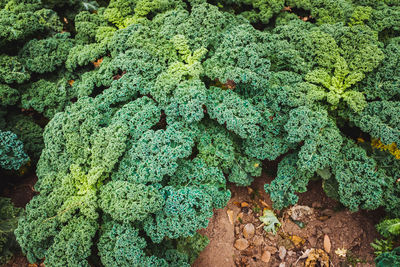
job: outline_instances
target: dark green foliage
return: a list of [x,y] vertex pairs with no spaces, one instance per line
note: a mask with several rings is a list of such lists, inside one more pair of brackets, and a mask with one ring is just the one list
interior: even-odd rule
[[[150,186],[146,186],[142,184],[134,184],[123,181],[112,181],[103,187],[100,194],[100,207],[114,219],[120,221],[133,222],[137,220],[142,220],[147,217],[147,215],[158,211],[164,204],[164,197],[158,192],[157,188]],[[142,203],[146,203],[145,207]]]
[[333,122],[328,117],[326,110],[314,111],[304,106],[291,110],[289,113],[289,119],[285,127],[285,128],[288,133],[288,141],[292,143],[298,143],[304,140],[304,144],[301,148],[298,155],[299,156],[298,167],[303,171],[307,171],[312,173],[330,166],[334,160],[338,157],[342,143],[342,137],[339,130]]
[[396,236],[400,235],[400,219],[396,218],[398,219],[386,219],[377,225],[377,229],[378,231],[383,237],[388,238],[391,236]]
[[217,124],[206,121],[205,123],[199,125],[200,135],[195,139],[198,143],[197,148],[199,152],[198,157],[202,158],[206,164],[216,167],[219,166],[228,177],[229,181],[242,185],[249,185],[253,180],[252,176],[256,177],[261,175],[261,165],[260,161],[254,158],[246,156],[235,143],[235,137],[225,129]]
[[91,249],[92,240],[97,230],[98,226],[96,222],[80,217],[70,219],[54,239],[52,246],[49,249],[49,253],[45,260],[48,266],[91,266],[86,262],[86,258],[91,254]]
[[[221,125],[225,124],[227,129],[235,133],[243,138],[250,138],[256,134],[257,130],[257,125],[260,120],[260,116],[250,102],[242,99],[234,92],[230,90],[223,90],[217,87],[211,87],[209,91],[207,107],[207,111],[211,118],[217,120]],[[220,111],[224,110],[224,112]]]
[[70,103],[69,99],[72,98],[70,86],[65,79],[63,79],[53,82],[41,79],[39,81],[31,83],[29,88],[22,94],[21,99],[21,106],[26,109],[32,108],[37,111],[41,113],[48,118],[52,118],[56,112],[63,111],[68,104]]
[[204,118],[204,112],[203,107],[207,102],[207,89],[201,81],[196,79],[181,83],[177,87],[175,91],[173,99],[165,111],[168,118],[172,120],[172,118],[175,120],[181,118],[189,123],[197,122]]
[[39,158],[43,148],[44,148],[43,138],[42,133],[43,135],[43,130],[31,117],[22,115],[10,115],[8,119],[7,129],[11,131],[17,135],[24,145],[24,149],[31,159],[34,164]]
[[5,8],[0,9],[0,47],[2,47],[16,41],[24,40],[29,37],[31,37],[35,34],[51,31],[61,31],[62,25],[56,12],[52,10],[41,8],[40,1],[27,1],[13,0],[8,2]]
[[327,23],[332,24],[338,22],[345,22],[349,17],[352,13],[354,7],[351,5],[351,1],[343,0],[337,0],[339,1],[331,0],[288,0],[286,4],[293,7],[301,8],[310,12],[311,17],[316,18],[316,20],[319,25]]
[[106,54],[107,49],[104,45],[96,43],[92,44],[84,45],[77,45],[72,48],[66,59],[65,65],[67,69],[71,71],[77,68],[77,67],[86,65],[99,59]]
[[40,40],[34,39],[25,44],[25,45],[20,52],[20,56],[21,60],[28,70],[32,72],[41,73],[50,72],[54,71],[57,67],[61,66],[66,60],[68,56],[69,51],[72,47],[73,43],[70,37],[69,33],[61,33],[53,36],[49,38]]
[[29,72],[20,61],[19,57],[14,57],[6,55],[0,55],[0,82],[9,83],[7,84],[16,83],[22,83],[29,79],[30,78],[30,74]]
[[77,14],[74,19],[76,32],[75,40],[80,44],[86,44],[94,42],[96,39],[96,34],[100,26],[101,27],[108,26],[105,20],[101,15],[103,9],[97,11],[97,13],[91,13],[87,11],[83,11]]
[[22,209],[14,207],[10,199],[1,197],[0,200],[0,265],[6,264],[8,260],[9,261],[13,254],[19,247],[15,239],[14,232],[15,228],[17,227],[18,219],[22,212]]
[[332,169],[333,172],[339,185],[338,190],[341,202],[351,210],[356,211],[359,207],[365,209],[375,209],[382,205],[383,205],[383,196],[386,185],[386,176],[383,170],[376,170],[376,163],[372,158],[368,157],[364,149],[355,145],[352,141],[347,141],[342,148],[341,155],[337,157],[337,161]]
[[379,257],[381,255],[385,253],[387,253],[393,250],[393,241],[389,239],[374,239],[376,240],[372,243],[370,243],[371,246],[374,250],[374,254]]
[[[217,1],[115,0],[96,3],[84,1],[38,1],[10,0],[0,2],[0,47],[4,48],[0,57],[0,126],[15,133],[34,162],[41,154],[37,167],[38,181],[34,188],[39,192],[28,205],[16,231],[17,238],[30,263],[45,259],[45,266],[88,266],[91,258],[106,266],[188,266],[208,242],[196,232],[206,226],[215,208],[223,208],[231,196],[226,181],[243,186],[250,185],[254,178],[261,175],[261,160],[279,160],[277,177],[264,187],[278,210],[297,203],[299,192],[305,192],[310,179],[321,177],[325,191],[352,211],[382,207],[392,215],[399,217],[400,203],[400,185],[397,181],[400,165],[394,150],[400,145],[398,77],[399,40],[398,1],[340,0],[231,0]],[[371,148],[368,135],[391,147],[390,153]]]
[[128,150],[122,159],[118,171],[113,175],[114,179],[126,180],[135,183],[160,182],[164,175],[172,175],[178,166],[177,159],[188,157],[191,153],[191,149],[194,144],[191,135],[193,135],[189,129],[185,129],[181,130],[178,122],[173,125],[168,126],[166,130],[159,130],[157,131],[149,130],[143,133],[139,140],[133,144],[132,148]]
[[105,224],[98,244],[99,248],[99,255],[103,264],[106,266],[132,266],[136,267],[143,266],[147,267],[154,266],[169,266],[166,260],[155,257],[156,256],[147,257],[144,251],[147,244],[144,238],[139,235],[139,231],[130,225],[109,222]]
[[383,143],[388,145],[392,143],[400,144],[400,119],[397,115],[400,111],[400,101],[374,101],[368,103],[368,105],[365,109],[361,114],[354,115],[350,115],[350,120],[363,131],[370,134],[373,138],[380,138]]
[[[285,4],[285,0],[265,0],[267,1],[259,0],[223,0],[218,3],[223,4],[224,9],[241,10],[240,14],[246,18],[253,23],[261,22],[267,24],[273,16],[275,14],[280,12],[284,8]],[[247,6],[251,6],[250,9],[245,7]]]
[[3,106],[15,105],[19,100],[20,99],[20,95],[19,91],[5,84],[0,84],[0,105]]
[[367,98],[371,100],[378,100],[376,99],[385,100],[400,100],[400,93],[398,89],[400,85],[400,72],[399,68],[400,60],[400,38],[398,37],[390,40],[389,44],[387,45],[383,51],[385,55],[385,59],[381,63],[377,70],[368,74],[365,79],[361,82],[359,86],[359,90],[365,91]]
[[209,220],[212,216],[213,199],[205,191],[195,187],[187,186],[181,189],[176,189],[171,187],[167,187],[163,189],[164,197],[166,198],[163,210],[156,212],[154,217],[150,216],[144,222],[144,229],[155,243],[160,243],[165,236],[174,239],[183,236],[193,236],[196,232],[197,229],[205,228],[208,224]]
[[217,79],[224,84],[229,82],[234,84],[235,90],[250,96],[261,94],[268,84],[270,62],[268,58],[268,44],[265,40],[265,35],[249,25],[239,25],[221,36],[221,42],[216,49],[212,56],[204,62],[205,74],[212,79]]
[[375,259],[376,266],[379,267],[387,267],[396,266],[400,264],[400,247],[398,247],[393,250],[394,251],[388,252],[386,252],[382,254]]
[[205,236],[200,235],[202,234],[196,233],[193,237],[183,238],[179,239],[177,247],[177,250],[186,254],[189,255],[189,262],[191,265],[195,261],[198,256],[209,243],[209,239]]
[[277,177],[269,184],[265,184],[264,188],[268,194],[270,194],[271,199],[273,202],[273,207],[276,209],[281,209],[290,205],[294,205],[297,201],[299,197],[294,193],[301,193],[306,191],[309,180],[312,174],[306,172],[302,172],[298,171],[297,164],[298,157],[294,153],[284,157],[278,166],[278,170]]
[[0,131],[0,167],[7,170],[18,170],[21,166],[25,164],[29,161],[29,157],[24,151],[23,143],[18,139],[17,135],[9,131]]

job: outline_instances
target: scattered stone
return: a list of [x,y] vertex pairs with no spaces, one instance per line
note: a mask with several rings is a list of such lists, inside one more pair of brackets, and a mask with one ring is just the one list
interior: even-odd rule
[[261,261],[264,261],[262,262],[268,263],[270,261],[271,257],[271,253],[268,251],[264,251],[261,257]]
[[239,235],[240,233],[240,229],[237,225],[235,228],[235,235]]
[[280,263],[279,267],[286,267],[286,263],[285,262],[281,262],[283,263]]
[[229,221],[233,226],[234,223],[234,216],[233,212],[234,214],[233,210],[228,209],[227,212],[228,217]]
[[312,208],[311,208],[307,206],[295,205],[289,211],[290,217],[294,220],[299,221],[303,220],[307,217],[311,215],[312,215],[313,211]]
[[287,250],[291,250],[296,248],[292,241],[288,238],[282,238],[277,241],[278,248],[280,246],[286,247],[284,248]]
[[291,257],[296,256],[296,252],[292,251],[288,251],[287,254],[290,258]]
[[257,246],[261,246],[263,244],[264,240],[262,236],[255,236],[253,242],[254,245]]
[[245,225],[243,231],[243,236],[247,239],[252,238],[254,236],[255,232],[255,228],[253,224],[251,223],[249,223]]
[[234,244],[234,247],[239,250],[243,250],[247,248],[249,246],[249,242],[245,239],[242,238],[238,239],[237,239]]
[[279,257],[281,260],[285,260],[284,259],[286,255],[287,250],[286,249],[284,246],[280,246],[279,249]]
[[331,250],[331,242],[329,236],[325,234],[324,239],[323,246],[325,251],[329,254]]
[[267,233],[266,237],[271,241],[275,241],[275,237],[276,239],[275,235],[271,234],[272,233]]
[[268,246],[268,244],[265,248],[265,250],[269,250],[268,251],[272,253],[270,254],[274,254],[279,250],[277,248],[273,246]]
[[311,247],[316,247],[317,242],[317,238],[313,236],[312,236],[308,238],[308,242],[309,242]]

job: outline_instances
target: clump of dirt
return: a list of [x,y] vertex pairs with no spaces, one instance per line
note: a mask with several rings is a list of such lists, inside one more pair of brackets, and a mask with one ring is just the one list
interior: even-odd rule
[[[38,179],[35,175],[29,175],[25,177],[13,177],[13,180],[9,179],[4,179],[1,183],[1,187],[2,189],[0,193],[1,196],[11,198],[13,204],[17,207],[25,207],[28,202],[39,192],[34,191],[34,186]],[[17,181],[14,179],[18,179]]]
[[21,253],[16,253],[18,254],[14,254],[12,258],[8,263],[1,266],[2,267],[31,267],[31,266],[28,261],[26,257]]
[[210,237],[210,243],[195,262],[193,267],[236,266],[244,267],[273,266],[374,266],[374,255],[370,243],[379,236],[374,226],[382,216],[381,211],[369,212],[363,211],[352,213],[342,207],[338,202],[327,197],[321,187],[321,182],[311,182],[307,192],[299,195],[299,202],[295,206],[275,213],[281,224],[276,234],[266,232],[259,217],[263,215],[263,210],[273,209],[271,201],[263,189],[264,184],[272,180],[264,174],[249,187],[238,187],[231,185],[232,197],[224,209],[217,210],[208,227],[199,232]]

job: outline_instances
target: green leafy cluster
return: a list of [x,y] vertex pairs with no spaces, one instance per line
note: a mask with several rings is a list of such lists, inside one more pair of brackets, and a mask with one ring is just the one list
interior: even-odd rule
[[0,2],[0,48],[4,48],[0,57],[0,130],[15,132],[32,160],[38,157],[36,190],[40,192],[28,205],[15,233],[24,253],[31,263],[45,259],[45,266],[86,266],[100,264],[108,266],[188,266],[207,243],[196,231],[207,226],[214,208],[222,208],[230,198],[227,181],[243,186],[249,185],[261,172],[261,161],[280,160],[276,178],[264,187],[278,210],[297,203],[297,193],[306,191],[310,179],[321,178],[326,192],[351,210],[384,208],[394,216],[400,217],[400,163],[392,154],[371,147],[371,140],[380,139],[384,145],[400,144],[399,99],[400,4],[396,1],[340,0],[232,0],[218,1],[114,0],[106,2],[10,0]]
[[[19,140],[23,142],[27,153],[31,159],[32,165],[37,162],[44,146],[42,137],[43,127],[48,121],[40,116],[53,117],[56,112],[63,111],[65,107],[75,101],[78,92],[72,88],[73,82],[80,74],[65,71],[65,63],[69,56],[70,51],[76,44],[75,38],[71,38],[71,24],[76,14],[89,10],[93,11],[99,5],[92,2],[72,0],[67,1],[51,0],[42,1],[36,0],[5,0],[0,3],[0,110],[0,128],[2,132],[10,131],[17,135]],[[12,147],[14,141],[9,139],[10,143],[1,145]],[[15,150],[19,150],[19,146],[15,146]]]
[[400,258],[399,247],[393,249],[394,239],[400,235],[400,221],[399,217],[394,219],[385,219],[379,223],[376,227],[378,231],[385,239],[377,240],[373,243],[370,244],[374,249],[377,256],[375,260],[376,265],[385,267],[388,266],[394,266],[400,263]]
[[400,264],[400,247],[398,247],[396,248],[390,252],[387,252],[383,253],[376,258],[375,261],[377,267],[384,267],[395,266]]
[[23,144],[13,132],[7,131],[0,131],[0,167],[7,170],[17,170],[23,165],[27,163],[29,159],[28,155],[24,151]]
[[22,214],[22,209],[14,207],[10,199],[1,197],[0,200],[0,264],[5,264],[9,261],[13,254],[13,253],[17,251],[19,247],[15,239],[14,233],[13,233],[18,223],[18,219]]

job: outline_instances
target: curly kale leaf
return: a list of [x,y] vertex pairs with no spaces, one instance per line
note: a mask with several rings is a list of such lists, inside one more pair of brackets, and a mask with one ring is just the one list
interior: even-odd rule
[[0,167],[7,170],[18,170],[21,166],[25,164],[29,161],[29,157],[24,151],[24,147],[22,142],[18,139],[17,135],[12,132],[8,131],[0,131]]

